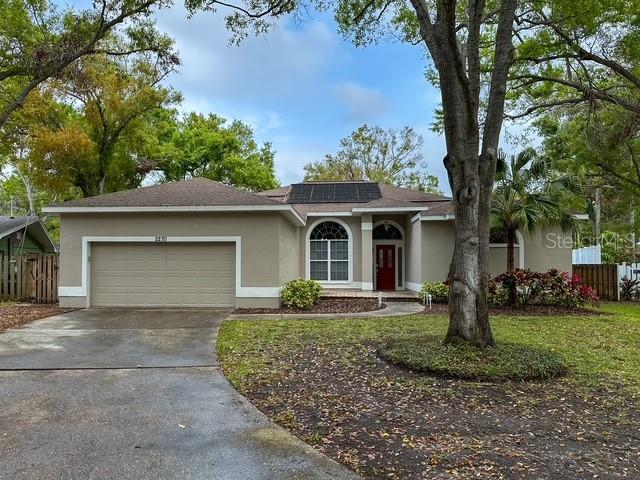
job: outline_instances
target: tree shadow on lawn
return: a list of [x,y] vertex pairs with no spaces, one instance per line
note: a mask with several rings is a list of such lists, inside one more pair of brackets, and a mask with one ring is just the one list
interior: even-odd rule
[[560,479],[611,478],[640,478],[640,415],[633,395],[616,385],[603,383],[596,387],[579,386],[568,379],[528,383],[476,383],[418,375],[388,364],[377,356],[375,347],[370,345],[325,343],[317,345],[300,342],[290,348],[267,350],[269,376],[257,375],[254,382],[245,384],[242,392],[266,414],[321,451],[368,478],[387,479],[456,478],[556,478]]

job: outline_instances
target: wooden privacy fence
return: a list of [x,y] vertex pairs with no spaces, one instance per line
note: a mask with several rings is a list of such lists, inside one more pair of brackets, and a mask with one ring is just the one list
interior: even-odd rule
[[0,253],[0,301],[28,301],[38,303],[54,303],[58,301],[58,255],[26,256],[10,256]]
[[602,300],[618,300],[618,264],[577,264],[573,266],[573,273],[581,278],[583,284],[594,289]]

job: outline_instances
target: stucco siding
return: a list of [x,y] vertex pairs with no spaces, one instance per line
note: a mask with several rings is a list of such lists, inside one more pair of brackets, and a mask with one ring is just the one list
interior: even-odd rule
[[448,275],[451,259],[453,254],[455,233],[454,232],[454,224],[450,221],[422,221],[422,242],[421,246],[422,254],[422,281],[437,282],[445,281]]
[[278,297],[270,298],[258,297],[254,298],[244,297],[236,297],[236,308],[278,308],[280,305],[280,301]]
[[67,308],[86,308],[86,301],[85,297],[79,297],[59,296],[58,302],[60,307]]
[[[501,245],[499,246],[494,246],[490,247],[489,262],[489,266],[492,277],[505,272],[506,270],[507,255],[507,251],[506,246]],[[514,252],[515,264],[518,269],[522,267],[519,262],[519,247],[516,247]],[[525,245],[525,251],[526,249],[526,243]]]
[[551,227],[538,230],[531,238],[525,237],[525,267],[535,271],[545,271],[551,268],[556,268],[562,271],[572,272],[572,243],[570,234],[563,234],[559,227]]
[[406,275],[405,279],[408,284],[414,284],[413,289],[417,290],[418,286],[422,281],[422,261],[416,261],[416,259],[421,259],[422,253],[422,222],[419,220],[413,223],[409,223],[405,240],[405,244],[407,255],[406,262]]
[[80,286],[82,267],[82,236],[240,236],[242,240],[242,287],[278,287],[280,274],[279,259],[280,250],[279,237],[280,215],[276,213],[217,214],[213,213],[141,214],[65,214],[61,216],[60,286]]
[[[524,235],[524,267],[536,271],[546,271],[551,268],[557,268],[563,271],[571,272],[571,238],[561,233],[561,229],[552,227],[539,230],[536,234],[530,237]],[[427,221],[422,223],[422,257],[423,281],[444,281],[447,276],[454,246],[454,221]],[[490,271],[492,275],[497,275],[506,271],[506,248],[501,246],[495,247],[490,248]],[[516,247],[515,254],[516,266],[521,267],[519,260],[519,253]]]
[[279,218],[279,286],[287,282],[304,276],[304,272],[300,271],[300,259],[299,244],[300,228],[295,226],[283,217]]

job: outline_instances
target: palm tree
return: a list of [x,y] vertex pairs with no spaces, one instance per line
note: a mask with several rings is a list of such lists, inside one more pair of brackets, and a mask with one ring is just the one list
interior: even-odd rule
[[492,201],[492,226],[505,233],[507,244],[507,273],[515,272],[514,251],[517,230],[530,235],[540,228],[547,226],[560,226],[563,232],[575,231],[577,224],[572,214],[565,206],[566,194],[578,193],[580,189],[572,176],[560,175],[552,170],[547,162],[537,156],[535,150],[528,148],[511,157],[508,162],[503,154],[498,160],[495,186]]

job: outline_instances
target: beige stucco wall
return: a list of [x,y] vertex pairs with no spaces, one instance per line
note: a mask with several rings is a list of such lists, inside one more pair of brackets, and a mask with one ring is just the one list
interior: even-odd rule
[[[242,245],[241,269],[243,287],[278,287],[286,281],[295,277],[298,269],[297,230],[286,218],[277,213],[203,213],[149,213],[113,214],[109,213],[91,214],[63,214],[61,218],[60,239],[60,286],[76,287],[81,285],[82,251],[82,236],[240,236]],[[84,306],[84,297],[67,297],[60,301],[67,305]],[[259,299],[259,303],[277,303],[277,299]],[[251,299],[245,299],[238,303],[249,304]]]
[[406,231],[405,245],[406,249],[406,272],[405,281],[409,284],[414,284],[414,289],[418,290],[418,286],[422,281],[422,261],[415,261],[415,259],[421,259],[422,251],[422,222],[418,220],[412,223],[410,221]]
[[[524,236],[524,268],[528,268],[534,271],[545,271],[551,268],[571,272],[571,244],[570,237],[563,235],[560,229],[555,227],[542,229],[532,236]],[[454,221],[423,221],[422,226],[422,265],[423,281],[444,281],[447,276],[454,246]],[[490,253],[490,270],[492,275],[498,275],[506,270],[506,247],[492,247]],[[520,267],[518,249],[515,250],[516,265]]]
[[454,247],[454,225],[452,221],[422,221],[422,243],[421,247],[422,251],[422,281],[437,282],[445,281],[448,275],[449,269]]
[[[506,270],[507,255],[507,251],[506,246],[499,245],[501,246],[493,246],[490,248],[489,261],[489,266],[492,277],[505,272]],[[519,254],[518,247],[516,247],[514,252],[515,264],[518,269],[522,267],[519,262]]]
[[281,216],[279,219],[279,281],[278,285],[282,285],[287,282],[304,276],[304,272],[300,272],[300,262],[299,239],[302,229],[294,225],[285,218]]
[[559,227],[543,228],[537,232],[530,238],[525,237],[525,250],[524,255],[526,268],[536,271],[545,271],[551,268],[556,268],[562,271],[572,272],[572,242],[570,234],[563,234]]
[[[551,227],[541,229],[531,236],[524,235],[524,268],[542,272],[554,268],[568,272],[572,272],[572,241],[570,235],[563,234],[559,227]],[[506,247],[491,247],[490,268],[492,275],[497,275],[506,271]],[[516,267],[522,267],[519,263],[519,253],[517,247],[515,253]]]

